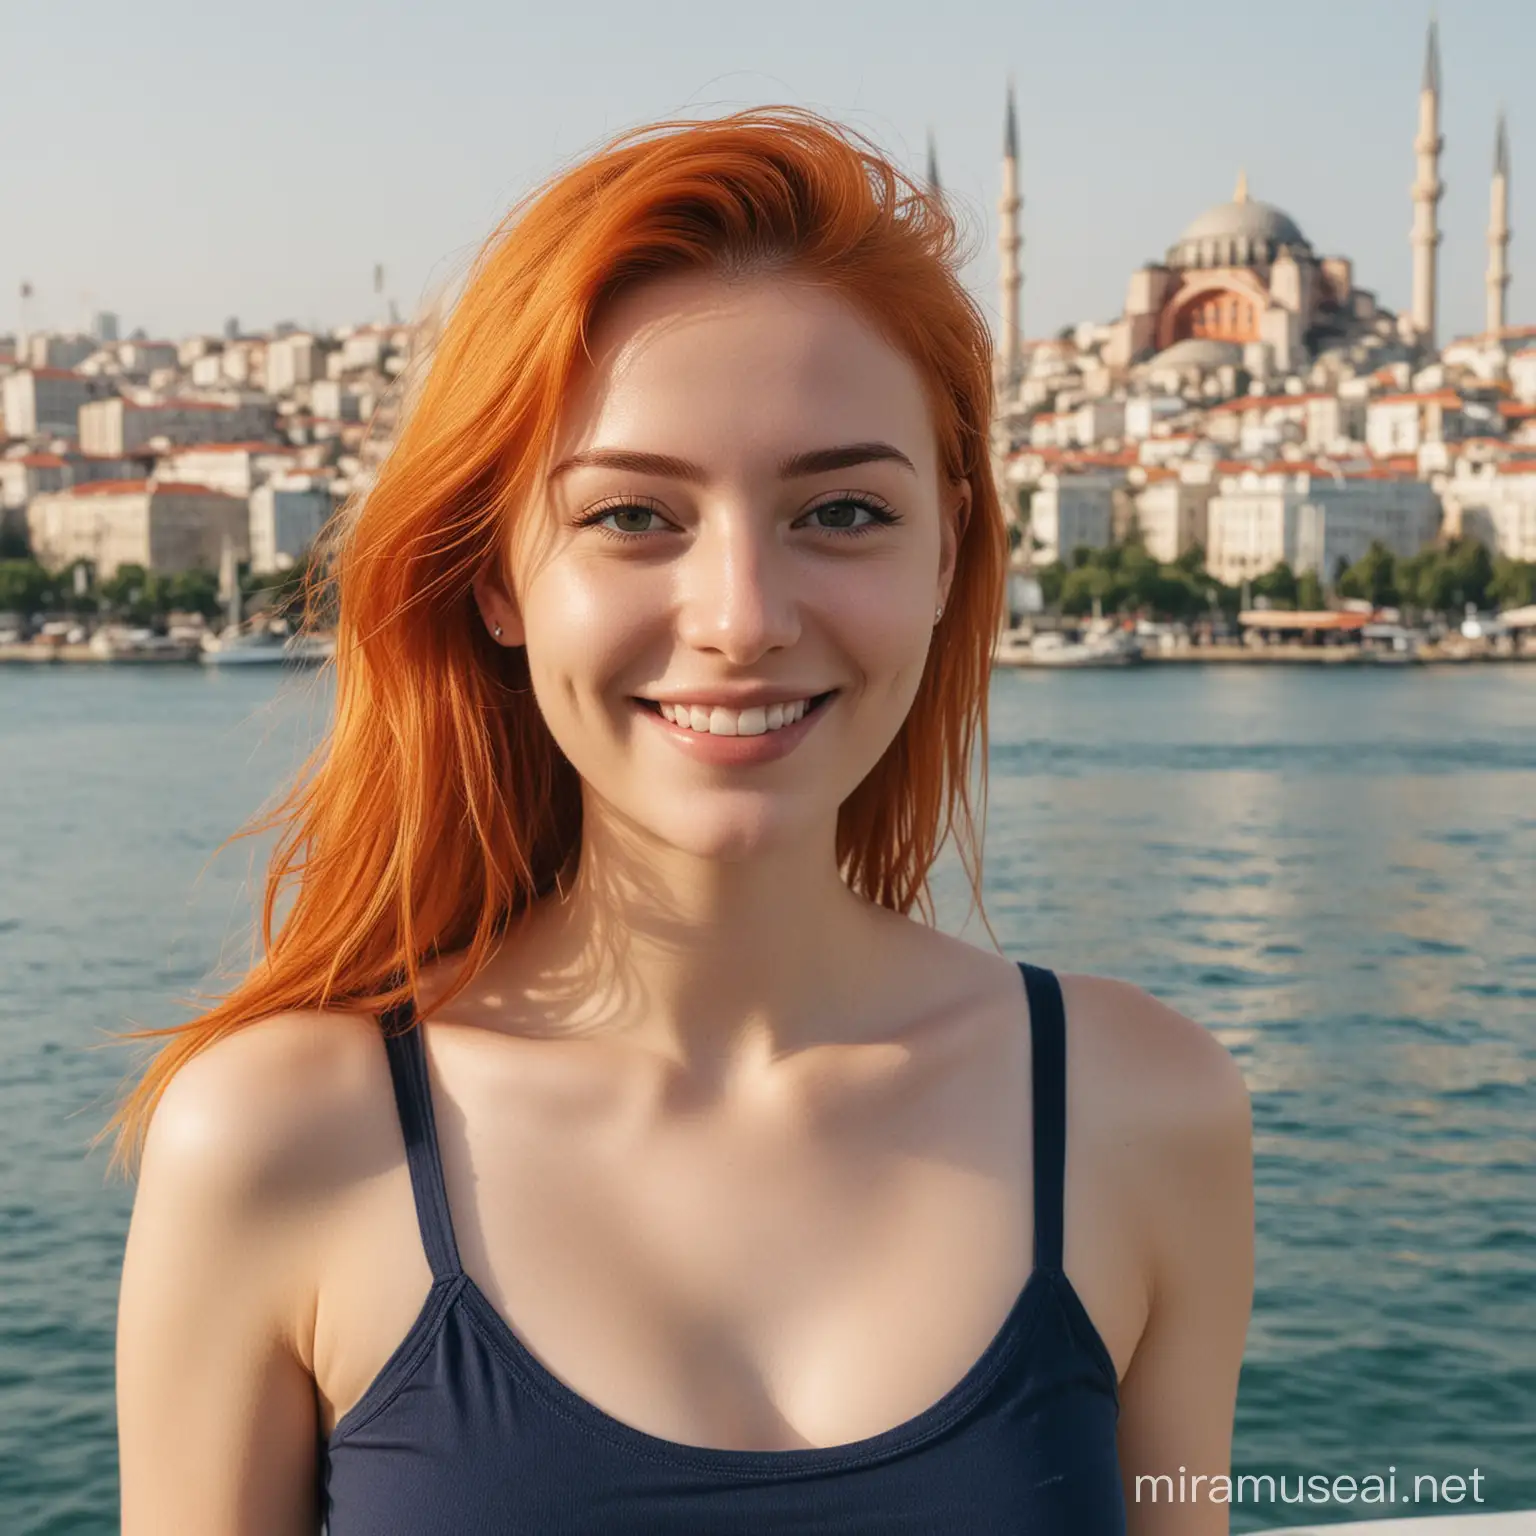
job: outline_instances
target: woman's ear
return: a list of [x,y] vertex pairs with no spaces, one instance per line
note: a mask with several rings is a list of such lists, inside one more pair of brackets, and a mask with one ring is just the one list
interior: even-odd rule
[[508,594],[498,573],[487,566],[474,579],[472,585],[473,596],[481,618],[495,643],[507,647],[516,647],[525,644],[523,625],[515,603]]
[[972,503],[972,490],[969,481],[963,479],[952,484],[953,494],[941,519],[941,551],[939,577],[939,603],[947,603],[956,565],[958,544],[964,533],[969,521]]

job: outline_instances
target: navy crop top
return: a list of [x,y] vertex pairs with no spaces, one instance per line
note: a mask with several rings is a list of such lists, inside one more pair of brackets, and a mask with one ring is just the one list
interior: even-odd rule
[[696,1447],[653,1436],[612,1417],[567,1386],[533,1356],[460,1265],[437,1146],[425,1055],[410,1007],[381,1016],[423,1241],[434,1279],[420,1314],[370,1387],[320,1448],[327,1536],[760,1536],[780,1532],[840,1536],[1124,1536],[1126,1516],[1116,1442],[1119,1396],[1113,1360],[1061,1265],[1065,1144],[1065,1020],[1058,978],[1049,969],[1019,962],[1029,1001],[1033,1086],[1034,1267],[999,1332],[957,1385],[921,1413],[875,1436],[830,1447],[762,1451]]

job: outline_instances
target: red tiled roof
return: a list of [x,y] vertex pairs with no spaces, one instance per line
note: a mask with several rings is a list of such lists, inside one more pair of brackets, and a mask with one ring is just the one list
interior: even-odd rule
[[1325,391],[1312,393],[1238,397],[1219,403],[1208,408],[1210,414],[1272,408],[1293,405],[1303,405],[1309,401],[1331,398]]
[[62,468],[65,464],[65,459],[58,455],[46,453],[33,453],[20,456],[19,462],[30,467],[43,468]]
[[299,451],[291,445],[270,443],[258,441],[242,441],[236,442],[180,445],[166,451],[164,458],[197,453],[230,453],[239,451],[268,453],[291,454]]
[[[77,497],[109,495],[143,494],[149,487],[148,479],[128,479],[89,482],[72,487],[67,494]],[[233,500],[240,499],[206,486],[189,482],[159,481],[154,488],[157,495],[185,495],[220,496]]]
[[1371,405],[1421,403],[1438,403],[1443,405],[1458,406],[1462,404],[1461,398],[1453,389],[1403,393],[1378,397],[1367,404]]

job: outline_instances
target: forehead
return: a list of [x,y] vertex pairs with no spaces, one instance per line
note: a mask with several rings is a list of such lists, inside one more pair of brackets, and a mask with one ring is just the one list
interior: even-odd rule
[[875,439],[893,441],[921,469],[936,462],[933,422],[922,378],[916,366],[849,302],[830,290],[791,277],[761,277],[739,280],[689,272],[646,281],[625,292],[600,316],[591,337],[592,362],[577,374],[561,429],[556,455],[593,445],[642,447],[705,460],[759,452],[776,460],[787,450]]

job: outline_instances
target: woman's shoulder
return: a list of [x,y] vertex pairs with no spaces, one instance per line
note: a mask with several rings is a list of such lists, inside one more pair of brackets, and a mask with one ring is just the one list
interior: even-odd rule
[[378,1022],[373,1016],[339,1010],[298,1010],[271,1015],[229,1031],[183,1062],[166,1084],[155,1107],[145,1142],[141,1180],[151,1172],[202,1188],[210,1195],[312,1199],[357,1177],[358,1166],[390,1155],[390,1132],[398,1142],[387,1056]]
[[1237,1060],[1212,1029],[1167,1004],[1135,983],[1109,976],[1059,972],[1072,1058],[1100,1100],[1109,1099],[1124,1113],[1115,1118],[1163,1141],[1240,1134],[1248,1122],[1251,1100]]

